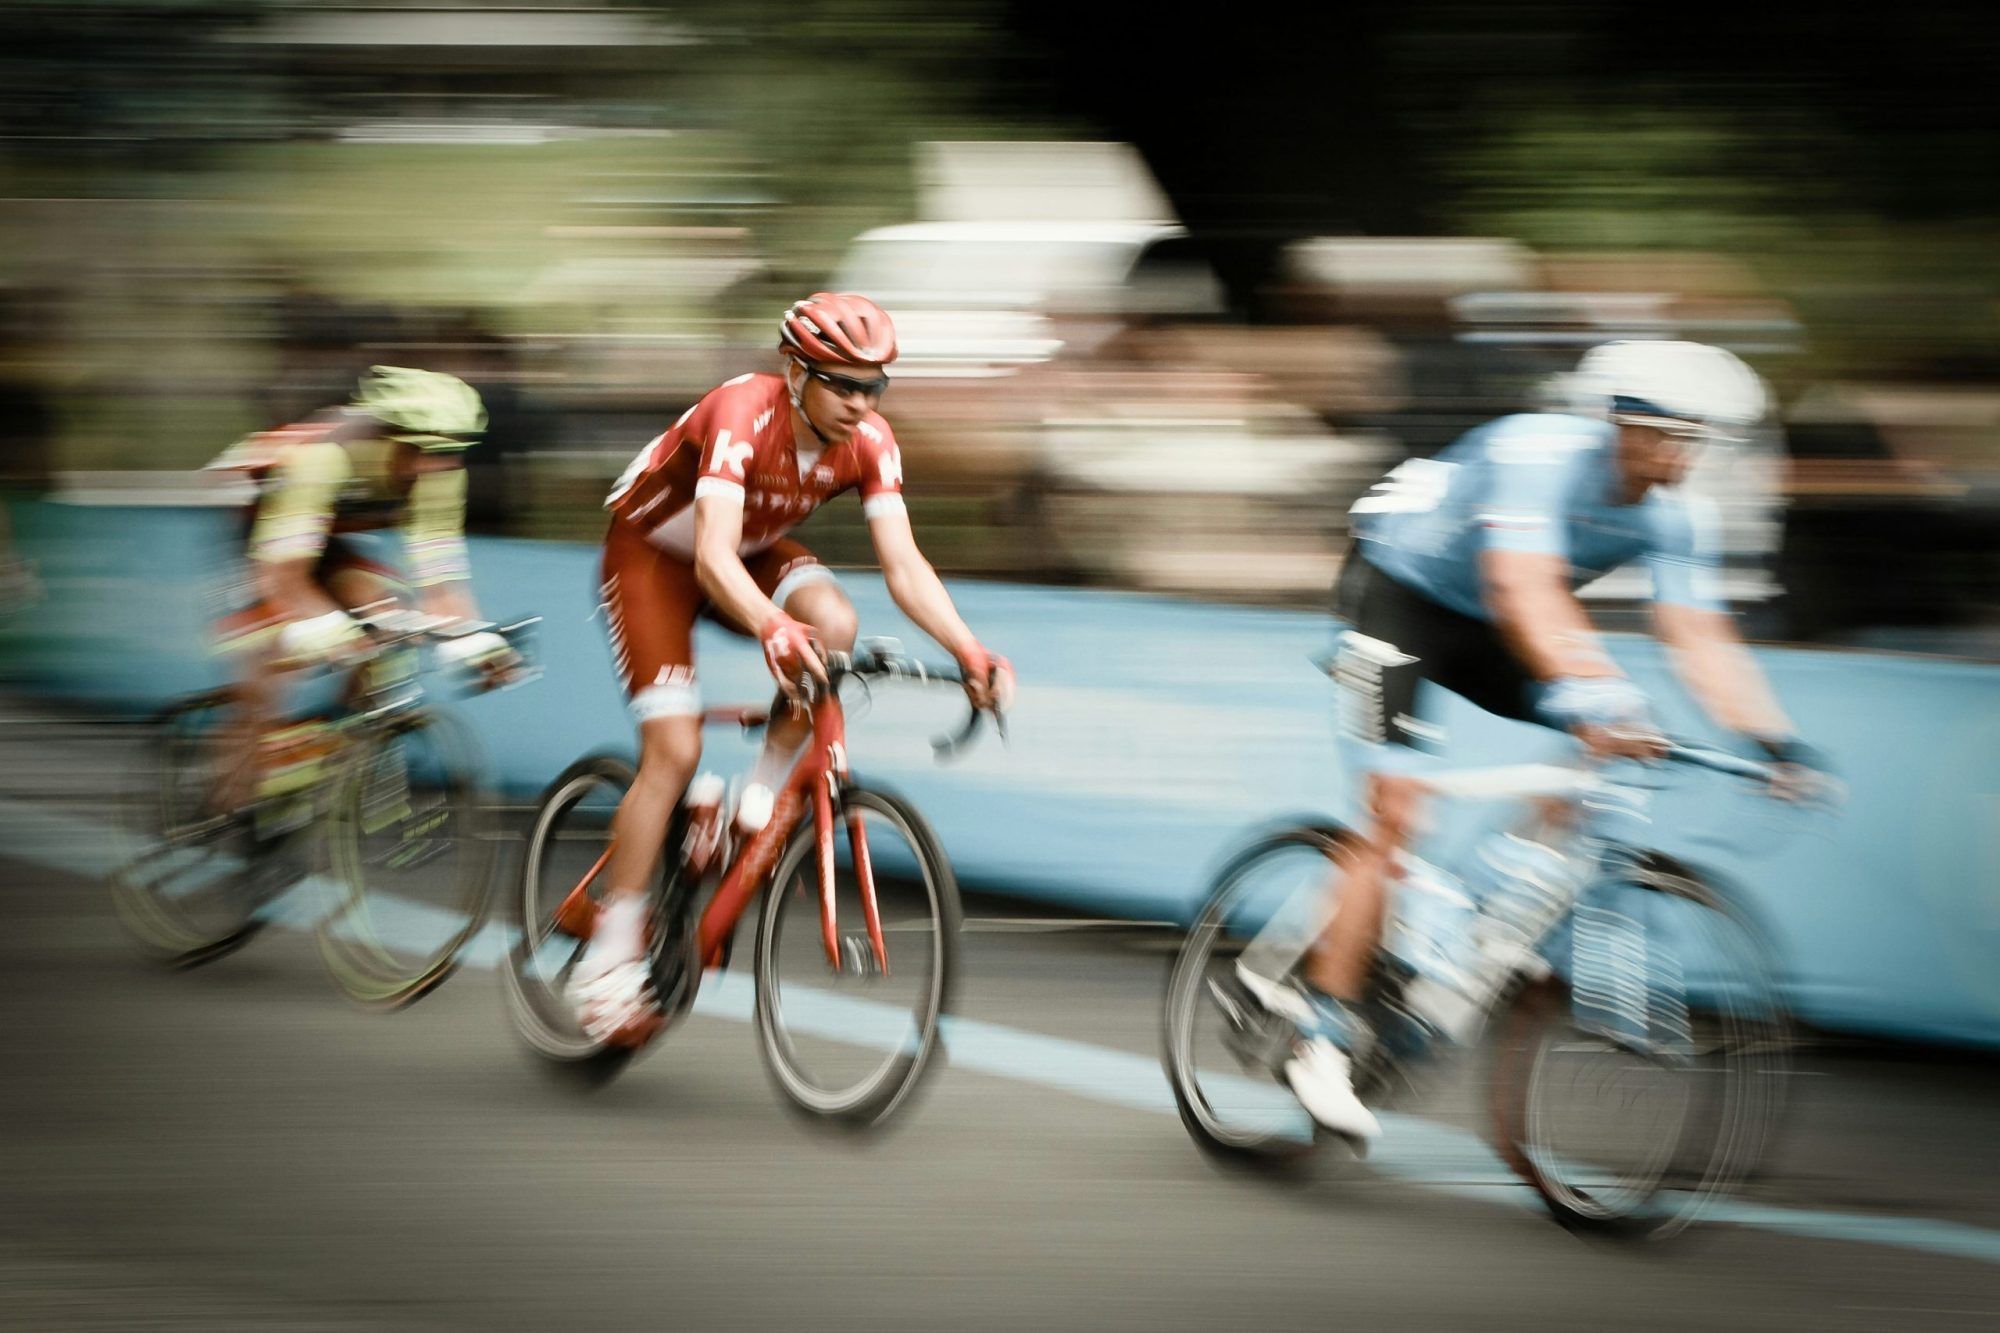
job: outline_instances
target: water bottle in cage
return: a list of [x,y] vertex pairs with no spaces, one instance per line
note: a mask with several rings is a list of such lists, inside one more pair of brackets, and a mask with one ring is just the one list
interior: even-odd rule
[[1572,905],[1582,880],[1594,863],[1587,855],[1569,855],[1515,834],[1495,834],[1482,846],[1480,858],[1491,872],[1491,884],[1469,921],[1454,932],[1455,940],[1434,940],[1434,953],[1405,991],[1404,1006],[1423,1023],[1457,1043],[1469,1040],[1484,1020],[1486,1009],[1500,989],[1516,974],[1541,975],[1548,969],[1537,948]]
[[1396,890],[1396,909],[1388,953],[1399,964],[1394,973],[1405,980],[1393,1005],[1415,1026],[1409,1041],[1393,1044],[1414,1047],[1440,1034],[1454,1041],[1463,1041],[1479,1018],[1474,979],[1466,970],[1477,904],[1453,878],[1415,857],[1407,857]]
[[1480,857],[1492,873],[1491,886],[1482,903],[1475,932],[1479,955],[1490,972],[1524,971],[1539,976],[1547,967],[1536,951],[1550,931],[1572,907],[1584,876],[1595,861],[1579,852],[1567,854],[1532,839],[1506,832],[1489,837],[1482,846]]

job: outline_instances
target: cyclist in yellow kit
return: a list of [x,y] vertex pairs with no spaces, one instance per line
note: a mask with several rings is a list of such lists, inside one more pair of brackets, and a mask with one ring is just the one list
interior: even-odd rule
[[[463,453],[477,438],[487,419],[477,392],[454,376],[412,368],[376,366],[361,382],[352,401],[295,424],[249,436],[209,465],[253,480],[258,496],[246,514],[248,569],[218,632],[219,646],[236,658],[240,745],[251,746],[276,715],[282,666],[299,660],[352,661],[367,650],[368,639],[351,612],[390,599],[451,620],[478,620],[464,538],[466,487]],[[503,638],[487,630],[443,641],[438,648],[443,659],[499,676],[510,670],[516,659]],[[401,531],[408,579],[366,552],[351,534],[395,528]],[[215,800],[223,814],[246,804],[256,765],[232,762]]]

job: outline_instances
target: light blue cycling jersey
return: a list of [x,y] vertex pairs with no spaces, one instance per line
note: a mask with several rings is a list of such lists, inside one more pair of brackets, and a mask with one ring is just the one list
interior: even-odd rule
[[1360,552],[1370,565],[1450,609],[1483,620],[1491,619],[1482,597],[1479,555],[1489,549],[1560,555],[1569,562],[1571,586],[1577,589],[1620,566],[1643,557],[1652,576],[1655,601],[1720,610],[1712,508],[1671,488],[1653,487],[1639,504],[1618,504],[1617,427],[1610,422],[1565,414],[1522,414],[1499,419],[1472,430],[1434,458],[1407,460],[1389,474],[1351,509]]

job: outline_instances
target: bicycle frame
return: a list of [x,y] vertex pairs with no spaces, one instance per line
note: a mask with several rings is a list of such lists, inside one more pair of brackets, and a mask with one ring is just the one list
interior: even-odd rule
[[[1553,798],[1574,806],[1591,796],[1618,791],[1625,785],[1607,777],[1594,766],[1530,763],[1437,771],[1421,776],[1426,796],[1498,802]],[[1329,923],[1334,908],[1321,888],[1309,887],[1278,908],[1242,951],[1263,975],[1281,976],[1295,968]],[[1669,746],[1667,759],[1724,774],[1768,783],[1774,777],[1772,767],[1711,750],[1676,743]],[[1585,837],[1584,818],[1578,817],[1563,822],[1565,852],[1591,841]],[[1591,847],[1593,866],[1578,878],[1579,889],[1595,881],[1607,847],[1601,844]],[[1399,888],[1417,859],[1405,848],[1399,853],[1393,873]]]
[[[719,965],[727,943],[752,899],[765,887],[780,854],[810,807],[816,831],[816,865],[819,885],[823,942],[830,967],[837,973],[842,969],[835,896],[834,806],[847,775],[844,710],[836,691],[825,690],[811,703],[812,736],[775,799],[771,819],[739,851],[700,914],[695,945],[703,969]],[[846,817],[866,928],[877,967],[887,976],[888,963],[862,813],[851,810]],[[570,934],[587,937],[595,908],[588,891],[612,858],[613,848],[608,845],[555,912],[557,924]],[[770,720],[761,710],[745,707],[722,707],[703,711],[703,725],[728,723],[751,726]]]
[[[1551,797],[1571,802],[1612,785],[1598,775],[1583,768],[1551,764],[1535,763],[1438,771],[1422,776],[1426,798],[1450,797],[1495,802]],[[1281,978],[1295,968],[1330,923],[1335,907],[1321,887],[1308,885],[1282,904],[1243,949],[1243,959],[1262,975]],[[1392,888],[1401,888],[1417,859],[1408,848],[1400,849],[1392,870]]]
[[[812,735],[775,800],[771,820],[741,849],[700,915],[696,946],[704,968],[718,965],[727,942],[752,898],[765,887],[781,851],[803,818],[809,800],[816,833],[815,861],[819,885],[823,941],[830,968],[841,971],[835,892],[834,804],[848,775],[844,711],[836,690],[825,690],[811,704]],[[887,973],[887,957],[862,815],[855,810],[845,814],[868,934],[877,966]],[[704,721],[745,721],[754,716],[736,708],[705,712]]]
[[[371,628],[387,635],[368,659],[348,667],[335,668],[334,711],[317,720],[327,728],[334,742],[333,762],[325,766],[307,793],[318,813],[334,782],[354,756],[363,752],[357,743],[393,725],[399,718],[423,712],[428,707],[429,692],[414,660],[405,656],[435,630],[435,618],[408,611],[391,598],[355,609],[353,614]],[[317,659],[300,658],[278,663],[280,673],[311,672],[328,665]],[[540,622],[536,616],[507,625],[491,626],[492,630],[511,641]],[[298,720],[268,719],[267,732],[298,724]],[[241,760],[260,767],[254,751]],[[253,790],[261,778],[255,766],[251,778]]]

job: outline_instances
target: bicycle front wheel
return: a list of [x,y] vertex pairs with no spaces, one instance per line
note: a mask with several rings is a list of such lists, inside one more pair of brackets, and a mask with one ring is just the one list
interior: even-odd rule
[[318,933],[323,958],[340,987],[361,1003],[387,1007],[405,1006],[433,990],[455,970],[466,948],[485,923],[491,899],[494,840],[489,802],[481,781],[482,759],[470,732],[453,717],[426,711],[403,716],[363,741],[339,777],[325,827],[325,861],[342,900],[338,909],[322,922]]
[[[842,791],[833,833],[832,898],[835,926],[831,955],[823,925],[822,875],[815,821],[807,819],[781,855],[763,905],[756,946],[756,1014],[761,1053],[775,1083],[792,1106],[818,1121],[845,1128],[868,1129],[888,1120],[917,1088],[941,1048],[940,1025],[949,1010],[955,982],[961,911],[952,869],[933,831],[908,801],[884,791],[849,784]],[[871,930],[865,911],[863,881],[873,882],[880,932]]]
[[234,701],[227,691],[216,691],[177,702],[158,718],[154,765],[143,774],[144,789],[128,804],[138,851],[110,876],[112,896],[122,922],[146,952],[174,966],[192,966],[216,959],[242,946],[266,924],[261,914],[269,868],[261,864],[268,853],[254,841],[251,822],[217,810],[216,792],[226,785],[228,764],[249,761],[253,748],[231,744],[230,729],[236,725]]
[[1251,844],[1224,866],[1169,971],[1163,1022],[1164,1067],[1183,1122],[1196,1144],[1218,1164],[1261,1168],[1294,1166],[1314,1149],[1313,1123],[1273,1073],[1293,1040],[1290,1025],[1247,1001],[1236,975],[1239,963],[1274,983],[1286,980],[1306,944],[1319,933],[1349,834],[1336,826],[1303,825],[1278,831]]
[[1645,1237],[1672,1234],[1696,1218],[1704,1205],[1739,1182],[1762,1156],[1781,1114],[1791,1041],[1790,1021],[1778,993],[1776,967],[1764,936],[1716,886],[1671,858],[1651,854],[1585,897],[1572,920],[1563,971],[1518,993],[1496,1024],[1495,1060],[1490,1092],[1496,1147],[1561,1222],[1575,1229]]

